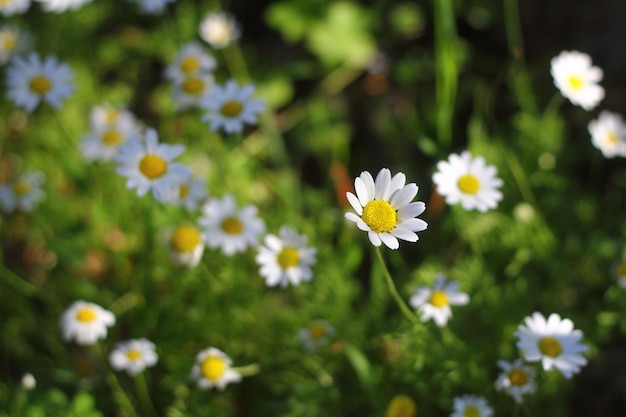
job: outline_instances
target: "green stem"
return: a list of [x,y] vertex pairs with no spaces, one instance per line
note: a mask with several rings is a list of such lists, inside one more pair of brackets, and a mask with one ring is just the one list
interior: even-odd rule
[[380,247],[375,247],[375,251],[379,260],[383,267],[385,277],[390,291],[394,299],[402,312],[407,319],[412,322],[416,322],[416,317],[409,308],[404,302],[402,298],[399,294],[397,290],[391,275],[385,262],[381,252]]
[[255,363],[256,364],[252,364],[236,367],[232,367],[232,371],[233,370],[237,372],[243,377],[247,377],[255,375],[259,373],[260,371],[260,367],[259,365]]
[[145,372],[141,372],[140,374],[134,376],[135,387],[141,404],[144,412],[149,416],[156,416],[157,414],[151,399],[147,383],[145,376]]
[[513,57],[517,59],[521,58],[524,55],[523,50],[523,44],[521,26],[520,24],[518,0],[505,0],[503,7],[505,27],[509,50]]
[[105,377],[107,384],[108,384],[115,402],[121,411],[127,415],[133,417],[139,417],[134,407],[130,398],[121,387],[117,378],[113,372],[109,370],[106,373]]

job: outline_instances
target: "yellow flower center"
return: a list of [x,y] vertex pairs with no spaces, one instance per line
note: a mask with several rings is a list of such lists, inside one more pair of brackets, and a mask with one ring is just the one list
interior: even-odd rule
[[461,192],[472,195],[477,193],[480,188],[480,183],[477,177],[471,174],[466,174],[458,179],[457,185]]
[[27,194],[31,188],[31,186],[29,182],[25,180],[18,180],[13,186],[13,190],[16,195],[21,196]]
[[476,406],[470,405],[466,407],[464,411],[464,416],[467,417],[480,417],[480,413]]
[[226,370],[226,363],[224,359],[218,357],[208,356],[202,361],[201,366],[201,372],[204,377],[211,381],[217,381],[222,377]]
[[139,167],[140,172],[144,175],[150,179],[154,179],[158,178],[162,176],[166,173],[167,169],[167,163],[162,158],[157,155],[152,154],[148,154],[141,159]]
[[372,200],[364,207],[362,216],[361,217],[364,222],[369,226],[371,230],[377,233],[389,232],[391,230],[397,225],[397,212],[387,201],[381,200]]
[[187,78],[183,83],[182,87],[185,92],[189,94],[198,94],[204,91],[204,81],[198,78]]
[[85,307],[81,309],[76,313],[76,319],[81,322],[86,323],[93,322],[96,318],[96,314],[93,308],[91,307]]
[[618,143],[620,138],[619,137],[615,132],[611,132],[607,134],[607,142],[608,142],[613,145]]
[[220,112],[223,116],[233,118],[238,116],[243,110],[243,106],[241,102],[234,100],[229,100],[222,105]]
[[179,198],[182,199],[186,198],[189,194],[189,187],[186,185],[181,185],[179,189]]
[[240,219],[234,216],[231,216],[226,218],[222,221],[221,226],[222,230],[227,233],[232,235],[236,235],[241,233],[243,229],[243,225]]
[[122,133],[116,130],[109,130],[103,134],[102,137],[102,142],[108,145],[114,146],[118,145],[124,141],[124,137]]
[[509,371],[507,376],[511,384],[511,385],[518,386],[522,386],[528,383],[528,377],[527,373],[522,370],[518,369],[514,369],[510,371]]
[[181,70],[185,73],[187,74],[195,72],[199,69],[200,65],[199,61],[196,57],[192,56],[188,56],[181,61],[180,66]]
[[42,95],[47,93],[52,87],[52,83],[48,77],[41,75],[39,75],[32,78],[29,85],[30,89],[35,93]]
[[623,262],[618,266],[617,271],[619,276],[626,276],[626,262]]
[[584,80],[580,77],[575,75],[571,75],[568,77],[568,81],[570,85],[573,89],[577,90],[583,87],[584,83]]
[[285,246],[278,255],[277,259],[279,264],[283,269],[287,269],[298,265],[300,256],[299,251],[295,248],[289,246]]
[[200,231],[196,228],[192,226],[181,226],[176,229],[172,235],[170,242],[172,247],[175,251],[180,253],[193,251],[201,241],[201,235]]
[[126,354],[127,358],[131,361],[135,361],[139,360],[142,356],[142,355],[141,351],[135,349],[131,349],[126,352]]
[[437,308],[442,307],[448,304],[448,297],[444,291],[439,290],[435,290],[431,295],[429,302],[432,305]]
[[16,47],[17,43],[17,37],[15,33],[8,31],[3,31],[0,35],[0,42],[2,45],[2,50],[3,48],[6,52],[10,52]]
[[317,341],[324,337],[326,334],[326,328],[324,324],[320,323],[313,323],[309,328],[309,335],[312,340]]
[[550,337],[544,337],[538,342],[539,349],[541,353],[549,357],[555,358],[561,354],[563,349],[560,342],[554,338]]
[[414,401],[409,397],[405,395],[396,395],[392,400],[389,405],[387,409],[385,417],[411,417],[415,415],[416,409],[416,405]]
[[107,124],[114,124],[117,120],[119,115],[119,111],[116,109],[107,109],[105,119]]

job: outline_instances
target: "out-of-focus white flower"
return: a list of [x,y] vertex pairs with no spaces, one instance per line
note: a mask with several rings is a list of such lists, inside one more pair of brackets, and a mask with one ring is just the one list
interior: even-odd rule
[[107,328],[115,324],[115,317],[112,313],[93,303],[87,302],[81,300],[73,303],[63,314],[61,318],[60,324],[65,341],[74,340],[77,344],[84,345],[90,345],[107,336]]
[[17,14],[21,14],[26,12],[30,6],[32,0],[4,0],[0,2],[0,13],[5,17]]
[[503,372],[498,377],[495,384],[498,390],[503,390],[514,398],[517,403],[523,403],[522,395],[535,392],[535,369],[525,364],[520,358],[512,362],[508,362],[503,360],[498,361],[498,365]]
[[588,128],[594,146],[599,149],[606,158],[621,157],[626,157],[626,125],[621,115],[606,111],[602,111],[597,119],[593,120],[589,123]]
[[36,386],[36,380],[34,376],[30,373],[25,373],[22,377],[21,382],[21,386],[26,390],[33,390]]
[[215,131],[222,129],[227,133],[235,133],[243,131],[245,124],[256,124],[258,116],[264,109],[265,105],[263,101],[259,100],[254,100],[251,98],[255,87],[249,84],[238,88],[236,81],[231,79],[222,86],[218,85],[214,86],[213,91],[203,99],[199,104],[206,112],[202,119],[210,124],[210,130]]
[[433,287],[422,287],[417,290],[410,299],[409,304],[421,313],[421,320],[424,322],[432,318],[439,327],[444,327],[447,323],[448,319],[452,317],[452,313],[450,307],[452,305],[466,305],[469,301],[469,296],[458,291],[459,284],[455,281],[446,283],[446,277],[442,274],[438,274]]
[[214,12],[206,15],[200,23],[199,34],[201,38],[215,49],[222,49],[229,45],[240,37],[240,30],[237,23],[230,14],[221,12]]
[[214,79],[212,74],[208,73],[196,73],[188,76],[174,83],[173,92],[173,98],[178,110],[182,110],[187,108],[199,106],[207,97],[211,95],[214,87]]
[[140,134],[141,129],[133,114],[127,110],[115,107],[99,106],[92,109],[90,116],[92,129],[83,139],[81,143],[81,151],[84,157],[90,161],[99,160],[108,161],[113,159],[117,155],[119,146],[127,142],[129,138]]
[[335,332],[334,328],[325,320],[315,320],[307,327],[298,331],[298,336],[307,350],[312,351],[326,344],[330,336],[332,336]]
[[117,371],[125,370],[130,375],[135,375],[143,371],[145,368],[154,366],[158,360],[158,356],[155,350],[155,344],[144,338],[119,342],[109,356],[109,361],[112,367]]
[[188,225],[184,225],[178,227],[172,231],[167,244],[170,256],[175,264],[192,268],[197,266],[201,259],[204,249],[204,237],[201,231],[194,226]]
[[231,368],[232,362],[230,358],[222,351],[213,347],[211,347],[199,353],[196,357],[196,363],[192,370],[192,378],[197,381],[198,386],[202,389],[208,389],[214,387],[220,390],[224,389],[228,383],[240,382],[241,378],[240,374]]
[[205,50],[203,46],[199,43],[194,41],[183,45],[171,64],[165,70],[165,77],[171,81],[176,82],[182,81],[191,76],[211,73],[217,66],[216,60],[209,54]]
[[64,12],[68,10],[75,10],[79,8],[88,3],[92,2],[94,0],[36,0],[41,3],[43,10],[49,12],[60,13]]
[[484,397],[482,397],[471,395],[464,395],[459,397],[454,398],[454,410],[450,417],[489,417],[493,415],[493,410],[489,405]]
[[177,0],[126,0],[134,3],[138,6],[140,13],[145,14],[161,14],[166,8],[167,4],[173,3]]
[[4,213],[11,213],[17,210],[28,212],[32,211],[34,207],[46,194],[41,190],[41,186],[45,180],[45,176],[40,172],[36,171],[34,172],[26,172],[18,175],[7,183],[0,185],[0,207]]
[[0,65],[3,65],[7,62],[14,56],[26,51],[30,47],[32,43],[30,34],[27,33],[11,25],[2,25],[0,28]]
[[586,110],[591,110],[597,106],[604,97],[605,93],[604,89],[598,84],[603,79],[603,72],[600,68],[593,66],[589,55],[576,51],[563,51],[551,60],[551,74],[557,87],[563,96],[570,100],[570,102],[581,107]]

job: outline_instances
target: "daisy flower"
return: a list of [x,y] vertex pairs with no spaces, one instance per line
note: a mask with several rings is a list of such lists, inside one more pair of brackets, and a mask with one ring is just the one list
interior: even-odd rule
[[132,126],[138,129],[139,128],[139,124],[134,114],[128,110],[122,107],[106,105],[100,105],[92,108],[89,115],[90,124],[92,129],[97,130],[118,129],[127,130]]
[[0,2],[0,14],[6,17],[16,14],[21,14],[26,12],[30,6],[32,0],[4,0]]
[[452,316],[450,305],[466,305],[469,301],[469,296],[458,291],[459,284],[455,280],[446,284],[446,277],[442,274],[438,274],[433,288],[426,287],[422,287],[417,290],[410,299],[409,304],[421,314],[421,320],[424,322],[432,318],[439,327],[443,327]]
[[177,54],[172,63],[166,68],[164,73],[166,78],[174,82],[183,80],[192,75],[203,74],[209,73],[215,69],[217,65],[216,61],[211,55],[206,52],[201,44],[197,42],[189,42],[183,46]]
[[302,329],[297,333],[306,350],[312,351],[324,345],[328,342],[328,338],[334,334],[334,328],[328,324],[325,320],[315,320],[306,328]]
[[204,249],[204,238],[200,230],[194,226],[188,225],[184,225],[178,227],[171,232],[167,245],[170,256],[175,264],[192,268],[198,265],[201,259]]
[[567,378],[580,371],[580,367],[585,365],[588,361],[581,355],[588,350],[587,346],[580,343],[584,333],[579,330],[574,330],[572,321],[568,319],[563,319],[556,313],[551,314],[546,321],[542,314],[536,312],[531,316],[525,318],[525,326],[521,324],[515,334],[519,339],[516,346],[522,351],[525,360],[531,362],[541,361],[544,370],[557,369]]
[[178,189],[173,192],[170,198],[168,198],[166,202],[174,206],[184,206],[187,211],[194,211],[209,198],[205,179],[195,178],[190,174],[184,181],[180,183]]
[[19,210],[25,212],[30,212],[39,201],[43,199],[45,193],[41,190],[41,186],[45,180],[45,176],[41,172],[35,171],[20,174],[7,183],[0,185],[0,207],[4,213],[10,213]]
[[551,72],[555,85],[559,90],[561,94],[567,98],[573,104],[581,106],[584,110],[591,110],[597,106],[604,97],[605,93],[603,88],[598,83],[603,79],[603,72],[600,68],[593,66],[589,55],[576,51],[564,51],[551,60]]
[[248,205],[238,210],[234,195],[228,194],[221,199],[215,198],[208,201],[202,208],[203,214],[198,223],[203,227],[207,245],[212,248],[220,247],[224,254],[230,256],[236,253],[245,251],[249,247],[256,247],[261,236],[265,231],[265,224],[262,219],[257,216],[258,210],[255,205]]
[[606,111],[602,111],[597,119],[590,122],[588,126],[588,130],[591,136],[593,145],[601,151],[605,158],[612,158],[616,156],[622,157],[626,157],[626,125],[621,115]]
[[68,10],[75,10],[94,0],[38,0],[42,5],[43,10],[49,12],[60,13],[64,12]]
[[389,404],[386,411],[385,417],[412,417],[416,414],[417,407],[414,400],[410,397],[406,395],[397,395],[392,398]]
[[202,389],[208,389],[214,387],[222,391],[228,383],[237,382],[241,381],[241,375],[237,372],[231,369],[232,361],[223,351],[213,347],[211,347],[199,353],[196,357],[196,363],[192,370],[192,378],[197,381],[198,386]]
[[145,14],[161,14],[164,10],[167,4],[173,3],[177,0],[127,0],[134,3],[139,7],[140,13]]
[[307,247],[307,236],[298,234],[294,229],[284,226],[279,229],[279,236],[268,234],[263,241],[265,245],[259,247],[259,251],[255,259],[260,268],[259,273],[266,281],[266,285],[271,287],[279,285],[284,288],[290,283],[293,285],[299,285],[301,281],[310,281],[313,275],[311,267],[315,262],[316,249]]
[[453,403],[454,410],[450,417],[489,417],[493,415],[493,409],[488,404],[485,398],[472,395],[464,395],[459,397],[454,398]]
[[410,202],[418,193],[418,187],[415,183],[405,184],[406,178],[402,172],[391,177],[390,169],[384,168],[378,172],[375,182],[369,172],[365,171],[354,181],[356,195],[347,191],[346,196],[356,213],[346,213],[345,217],[349,220],[355,222],[359,229],[367,232],[372,245],[379,246],[383,243],[391,249],[397,249],[399,245],[398,239],[413,242],[418,240],[417,232],[425,230],[427,226],[427,222],[416,218],[425,211],[425,205],[422,201]]
[[525,365],[521,358],[512,362],[508,362],[503,360],[498,361],[498,365],[502,371],[495,383],[496,389],[503,391],[512,396],[517,403],[522,403],[522,395],[529,393],[534,393],[536,388],[534,379],[536,374],[535,369],[529,366]]
[[474,209],[483,212],[497,207],[498,203],[502,198],[502,193],[497,189],[503,185],[502,180],[496,177],[497,173],[496,167],[486,165],[484,158],[480,156],[473,158],[467,150],[460,155],[450,154],[448,161],[440,161],[437,165],[438,170],[433,176],[433,181],[437,187],[437,192],[445,197],[446,203],[452,205],[460,202],[463,208],[468,211]]
[[138,135],[141,129],[133,115],[129,111],[121,109],[104,107],[97,107],[92,110],[91,117],[92,130],[84,137],[81,143],[81,151],[84,157],[90,161],[99,160],[108,161],[113,159],[117,155],[119,146],[124,143],[132,136]]
[[36,386],[37,381],[36,380],[34,376],[30,373],[25,373],[22,377],[20,383],[21,386],[26,390],[33,390]]
[[619,285],[623,288],[626,288],[626,256],[615,268],[615,273],[617,276],[617,281]]
[[256,124],[258,115],[264,110],[265,103],[260,100],[252,100],[251,97],[254,91],[254,86],[249,84],[240,88],[235,81],[231,79],[222,86],[218,85],[214,86],[212,93],[204,98],[199,104],[206,112],[202,120],[209,123],[211,131],[216,131],[222,128],[227,133],[235,133],[243,131],[244,124]]
[[5,25],[0,26],[0,65],[3,65],[11,59],[14,56],[26,50],[30,47],[31,43],[30,35],[13,26]]
[[63,314],[61,318],[60,325],[65,341],[73,340],[80,345],[90,345],[101,339],[105,338],[107,334],[107,328],[115,324],[115,317],[112,313],[93,303],[87,302],[81,300],[73,303]]
[[144,196],[149,190],[157,201],[166,201],[169,196],[178,189],[180,185],[191,173],[190,168],[172,161],[185,151],[184,145],[177,145],[159,144],[157,132],[153,129],[148,129],[145,134],[145,141],[141,141],[137,136],[130,137],[127,143],[123,144],[119,147],[119,152],[115,159],[118,164],[117,173],[128,178],[127,183],[128,190],[136,187],[138,196]]
[[155,350],[155,344],[144,338],[125,341],[118,343],[113,351],[109,354],[109,361],[113,369],[117,371],[125,370],[129,375],[133,376],[143,371],[145,368],[154,366],[158,360],[158,356]]
[[240,37],[240,30],[237,23],[230,14],[219,12],[215,12],[206,15],[200,23],[199,34],[201,38],[215,49],[222,49],[229,45]]
[[56,108],[60,108],[62,100],[71,95],[75,88],[72,82],[74,73],[67,64],[58,62],[56,57],[50,56],[42,60],[38,54],[32,53],[25,57],[16,56],[11,62],[7,72],[7,96],[14,102],[16,106],[24,108],[27,112],[32,112],[40,102],[44,101]]
[[189,75],[183,79],[174,83],[173,94],[173,99],[176,104],[178,110],[182,110],[187,108],[199,106],[202,101],[212,93],[214,85],[214,79],[212,74],[208,73],[204,74],[198,73]]

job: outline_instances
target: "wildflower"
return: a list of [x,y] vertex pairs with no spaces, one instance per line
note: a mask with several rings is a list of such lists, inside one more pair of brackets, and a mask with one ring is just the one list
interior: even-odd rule
[[522,395],[535,392],[535,369],[529,366],[525,365],[521,359],[518,359],[512,362],[508,362],[503,360],[498,361],[498,365],[503,372],[499,376],[495,383],[497,390],[503,390],[514,398],[517,403],[522,403]]
[[17,210],[28,212],[32,211],[36,203],[43,199],[45,194],[40,188],[45,179],[44,175],[41,172],[35,171],[20,174],[7,183],[0,185],[0,207],[4,213],[11,213]]
[[184,181],[180,183],[178,189],[173,192],[167,200],[168,203],[174,206],[184,206],[189,211],[195,211],[208,197],[208,193],[206,185],[206,180],[192,177],[190,174]]
[[176,228],[170,235],[167,246],[170,256],[175,264],[188,267],[194,267],[198,265],[202,256],[204,249],[204,238],[200,230],[194,226],[188,225],[184,225]]
[[266,285],[271,287],[279,285],[284,288],[290,283],[293,285],[299,285],[301,281],[310,281],[313,275],[311,267],[315,262],[316,249],[307,247],[307,236],[298,234],[294,229],[284,226],[279,229],[279,236],[268,234],[264,240],[265,246],[260,246],[259,251],[255,259],[260,268],[259,273],[266,281]]
[[128,178],[127,185],[128,189],[137,188],[138,196],[144,196],[149,190],[157,201],[165,201],[191,173],[190,168],[172,161],[185,151],[185,146],[178,145],[159,144],[157,134],[154,129],[147,129],[145,136],[145,143],[135,136],[130,137],[127,143],[123,144],[119,147],[119,152],[115,159],[118,164],[117,173]]
[[64,12],[68,10],[75,10],[94,0],[38,0],[42,5],[43,10],[49,12],[60,13]]
[[129,138],[140,133],[140,128],[134,116],[127,110],[110,107],[106,107],[100,106],[93,109],[90,116],[92,129],[83,139],[81,146],[81,150],[84,157],[90,161],[99,160],[108,161],[113,159],[117,155],[120,145],[126,143]]
[[465,395],[454,398],[454,411],[450,417],[489,417],[493,415],[493,409],[488,404],[485,398],[472,395]]
[[259,100],[252,100],[251,97],[254,91],[254,86],[249,84],[239,88],[234,80],[230,79],[224,86],[216,85],[211,94],[205,97],[199,104],[206,112],[202,119],[202,121],[209,122],[211,131],[216,131],[222,128],[227,133],[235,133],[243,131],[244,124],[255,124],[257,121],[257,115],[263,111],[265,105],[263,101]]
[[230,358],[222,351],[213,347],[211,347],[199,353],[196,357],[196,363],[192,370],[192,378],[196,380],[198,385],[202,389],[206,389],[215,387],[222,391],[228,383],[237,382],[241,381],[241,375],[231,368],[232,362]]
[[369,172],[365,171],[354,181],[356,195],[347,191],[346,196],[356,213],[346,213],[345,217],[349,220],[355,222],[359,229],[367,232],[372,245],[379,246],[383,243],[391,249],[397,249],[399,245],[398,239],[414,242],[418,240],[417,232],[425,230],[427,226],[427,222],[416,218],[425,211],[425,205],[422,201],[411,202],[418,192],[418,187],[415,183],[405,184],[406,178],[402,172],[391,177],[390,169],[384,168],[378,172],[375,182]]
[[201,38],[215,49],[222,49],[229,45],[240,37],[240,31],[238,25],[234,19],[230,14],[218,12],[207,14],[200,23],[199,34]]
[[36,380],[34,376],[30,373],[25,373],[22,377],[21,382],[21,386],[26,390],[33,390],[36,386]]
[[446,203],[451,205],[460,202],[465,211],[474,209],[483,212],[497,207],[498,203],[502,198],[502,194],[498,189],[503,184],[501,179],[497,178],[497,169],[493,166],[487,166],[483,157],[479,156],[474,159],[468,151],[463,151],[461,155],[451,154],[448,161],[440,161],[437,165],[438,170],[433,176],[433,181],[437,187],[437,192],[446,197]]
[[113,351],[109,354],[109,361],[112,367],[117,371],[125,370],[129,375],[133,376],[143,371],[145,368],[154,366],[158,360],[158,355],[155,350],[155,344],[144,338],[125,341],[118,343]]
[[605,93],[603,88],[598,83],[603,79],[603,72],[600,68],[593,66],[589,55],[576,51],[563,51],[551,60],[551,72],[555,85],[564,96],[573,104],[581,106],[584,110],[592,110],[604,97]]
[[56,57],[50,56],[42,60],[38,54],[32,53],[25,57],[16,56],[11,62],[7,72],[7,95],[14,102],[16,106],[24,108],[27,112],[32,112],[40,102],[44,101],[56,108],[61,107],[61,101],[73,93],[74,87],[72,81],[74,74],[70,67],[66,64],[58,62]]
[[173,3],[177,0],[126,0],[131,2],[136,3],[139,8],[141,14],[161,14],[164,10],[167,4]]
[[0,65],[3,65],[11,59],[14,56],[26,50],[30,47],[31,41],[30,35],[13,26],[7,25],[2,25],[0,28]]
[[422,287],[417,290],[410,299],[409,304],[421,313],[421,320],[424,322],[432,318],[439,327],[444,327],[447,323],[448,319],[452,317],[452,313],[450,307],[452,305],[466,305],[469,301],[469,296],[464,293],[458,292],[459,283],[455,281],[446,283],[446,277],[442,274],[438,274],[433,288]]
[[211,55],[206,52],[200,43],[196,42],[189,42],[182,47],[174,59],[173,63],[168,66],[165,70],[165,77],[174,82],[181,81],[190,76],[209,73],[215,69],[217,65],[216,61]]
[[122,107],[106,105],[92,107],[89,116],[90,123],[93,130],[99,130],[116,129],[129,130],[131,126],[138,130],[139,126],[136,118],[132,112]]
[[386,412],[385,417],[412,417],[415,415],[417,407],[413,399],[406,395],[395,395],[392,399],[388,406]]
[[212,92],[214,84],[213,75],[208,73],[204,74],[199,73],[190,75],[181,80],[174,83],[173,94],[173,98],[179,111],[191,107],[199,106]]
[[112,313],[93,303],[87,302],[81,300],[73,303],[63,314],[61,318],[60,324],[65,341],[73,340],[80,345],[89,345],[94,344],[97,340],[105,338],[107,334],[107,328],[115,324],[115,317]]
[[619,285],[623,288],[626,288],[626,256],[615,268],[615,272],[617,276],[617,281]]
[[574,330],[572,321],[568,319],[563,319],[556,313],[551,314],[547,321],[542,314],[535,312],[532,316],[524,318],[526,326],[520,325],[515,335],[519,338],[517,346],[523,353],[524,359],[530,362],[541,361],[544,370],[558,369],[566,378],[570,378],[573,374],[578,372],[588,361],[581,354],[589,349],[580,342],[584,334],[579,330]]
[[328,338],[334,334],[334,328],[328,324],[325,320],[315,320],[306,328],[299,330],[298,336],[307,350],[312,351],[324,345],[328,342]]
[[212,248],[220,247],[224,254],[230,256],[238,252],[243,252],[249,247],[257,247],[260,236],[265,232],[265,223],[257,216],[258,208],[253,205],[248,205],[238,209],[233,195],[229,194],[220,199],[214,198],[208,201],[202,209],[203,214],[198,223],[204,228],[207,245]]
[[16,14],[21,14],[26,12],[30,6],[32,0],[5,0],[0,2],[0,14],[6,17]]
[[593,145],[601,151],[605,158],[612,158],[616,156],[622,157],[626,157],[626,124],[620,115],[606,111],[602,111],[597,119],[590,122],[588,126],[588,130],[591,135]]

